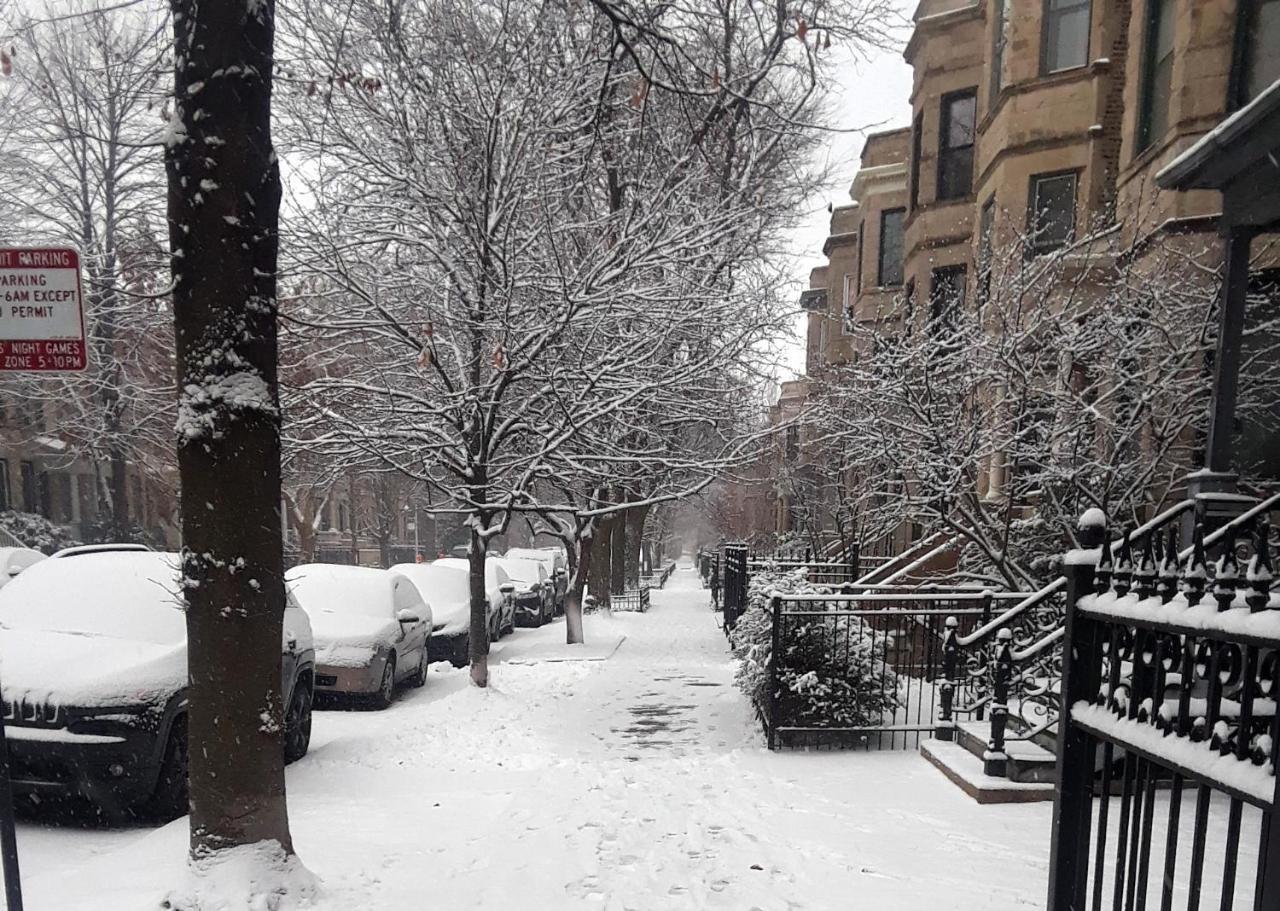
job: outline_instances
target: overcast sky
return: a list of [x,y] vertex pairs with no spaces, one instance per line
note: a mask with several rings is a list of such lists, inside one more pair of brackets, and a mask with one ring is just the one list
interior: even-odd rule
[[[837,96],[838,126],[843,129],[857,129],[870,133],[910,125],[911,114],[909,100],[912,75],[898,48],[867,61],[855,61],[846,51],[847,62],[841,69],[843,75]],[[826,262],[821,250],[829,229],[828,204],[836,206],[850,202],[849,187],[856,172],[864,141],[864,133],[829,133],[825,152],[833,167],[835,178],[822,197],[812,200],[812,209],[794,236],[792,247],[795,262],[796,298],[807,285],[809,270]],[[792,375],[799,375],[804,369],[803,316],[796,319],[797,333],[789,360]],[[903,16],[909,16],[916,5],[915,0],[900,0]]]

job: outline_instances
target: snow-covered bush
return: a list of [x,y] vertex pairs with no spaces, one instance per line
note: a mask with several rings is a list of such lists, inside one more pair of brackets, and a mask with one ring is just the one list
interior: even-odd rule
[[62,527],[37,514],[9,510],[0,512],[0,527],[27,547],[49,554],[66,547],[74,546],[80,543]]
[[[899,706],[897,675],[881,659],[869,629],[855,618],[834,617],[813,618],[787,627],[778,673],[777,708],[788,724],[843,727],[875,725]],[[737,686],[759,706],[768,705],[773,621],[768,608],[770,596],[813,593],[819,590],[805,580],[803,572],[784,573],[760,572],[751,576],[747,608],[731,634],[731,647],[739,663],[736,673]],[[813,602],[815,611],[831,602]]]

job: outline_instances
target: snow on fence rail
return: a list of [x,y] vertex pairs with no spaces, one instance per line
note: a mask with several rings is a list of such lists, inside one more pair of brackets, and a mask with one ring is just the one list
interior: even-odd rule
[[[1280,793],[1275,775],[1280,724],[1275,701],[1280,684],[1280,605],[1273,600],[1269,532],[1263,509],[1252,514],[1252,555],[1242,573],[1236,539],[1242,525],[1233,522],[1218,537],[1222,554],[1211,568],[1199,525],[1184,565],[1172,530],[1164,542],[1158,530],[1122,538],[1115,556],[1104,527],[1092,531],[1095,560],[1075,559],[1068,564],[1063,704],[1072,708],[1061,724],[1059,760],[1060,786],[1055,811],[1049,910],[1100,907],[1103,894],[1112,899],[1112,907],[1144,907],[1160,893],[1160,907],[1200,907],[1206,869],[1222,869],[1222,889],[1210,898],[1219,908],[1248,907],[1261,911],[1280,909]],[[1209,819],[1214,802],[1226,804],[1225,840],[1209,840]],[[1257,854],[1242,844],[1242,833],[1257,831]],[[1169,797],[1156,808],[1155,792],[1167,790]],[[1119,802],[1092,799],[1119,791]],[[1194,793],[1194,811],[1183,810]]]

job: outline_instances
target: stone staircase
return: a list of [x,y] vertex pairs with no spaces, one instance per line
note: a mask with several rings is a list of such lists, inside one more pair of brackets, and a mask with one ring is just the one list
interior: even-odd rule
[[975,801],[982,804],[1050,801],[1054,798],[1055,756],[1053,752],[1032,741],[1008,740],[1005,746],[1007,778],[984,774],[984,759],[988,750],[987,739],[990,734],[990,723],[985,721],[963,721],[956,724],[954,740],[928,739],[920,744],[920,753]]

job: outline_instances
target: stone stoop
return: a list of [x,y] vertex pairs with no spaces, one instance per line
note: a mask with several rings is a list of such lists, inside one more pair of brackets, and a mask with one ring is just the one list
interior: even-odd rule
[[964,722],[957,726],[956,741],[925,740],[920,743],[920,753],[975,801],[981,804],[1051,801],[1054,797],[1055,756],[1035,743],[1017,741],[1006,745],[1008,778],[988,776],[983,771],[983,756],[986,751],[989,726],[986,722]]

